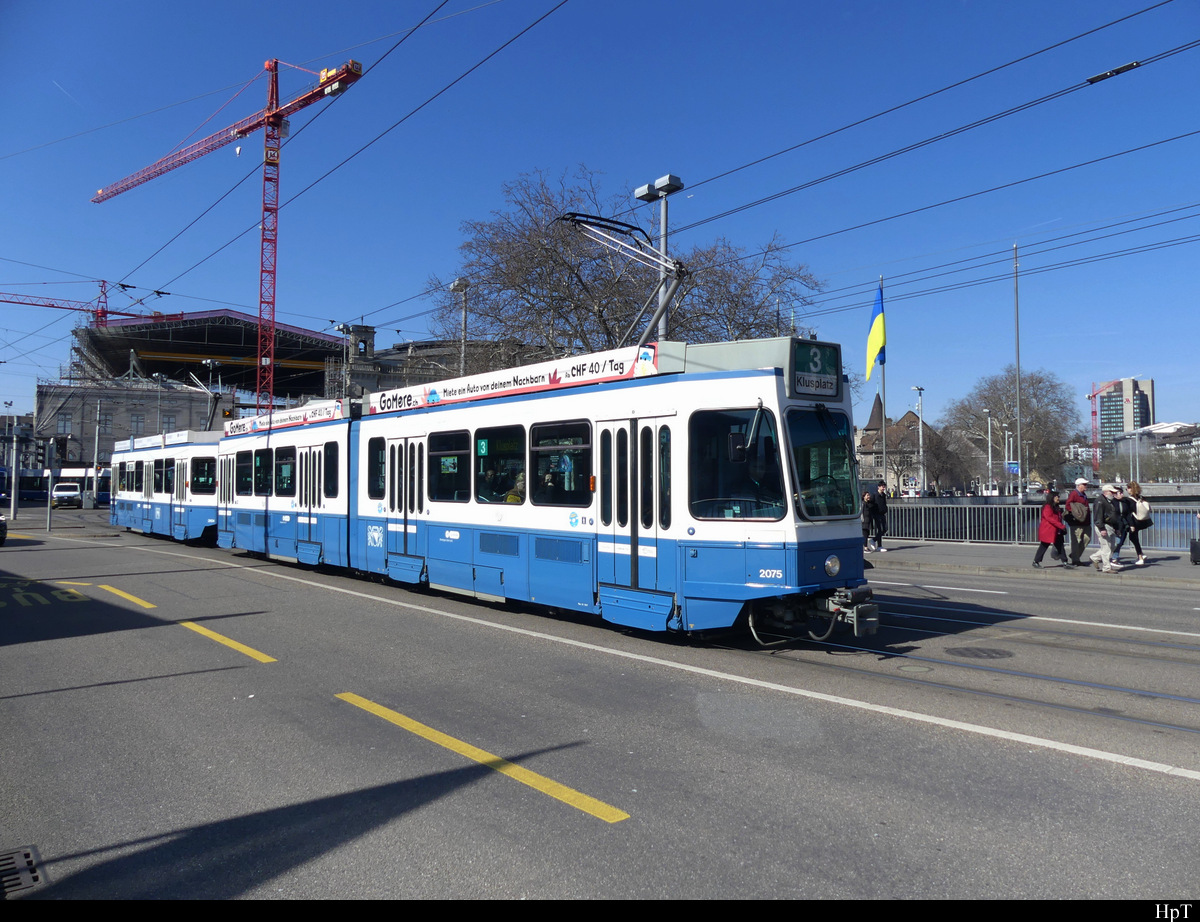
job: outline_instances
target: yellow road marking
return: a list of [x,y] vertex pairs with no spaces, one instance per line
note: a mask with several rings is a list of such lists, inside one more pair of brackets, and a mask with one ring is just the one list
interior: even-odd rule
[[152,609],[157,607],[155,604],[151,603],[111,586],[99,583],[98,588],[108,591],[127,600],[131,601],[140,606],[147,609]]
[[91,583],[61,580],[55,582],[56,585],[89,586],[93,585]]
[[629,814],[582,793],[418,722],[408,717],[355,694],[346,692],[335,697],[354,705],[425,739],[496,771],[608,823],[615,823],[629,818]]
[[272,657],[190,621],[178,622],[183,626],[228,647],[244,654],[262,663],[276,662],[276,659]]

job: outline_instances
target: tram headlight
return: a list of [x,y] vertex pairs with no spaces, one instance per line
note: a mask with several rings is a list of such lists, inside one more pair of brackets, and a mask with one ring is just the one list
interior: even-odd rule
[[839,556],[832,554],[825,559],[824,567],[826,574],[831,577],[835,577],[839,574],[841,566]]

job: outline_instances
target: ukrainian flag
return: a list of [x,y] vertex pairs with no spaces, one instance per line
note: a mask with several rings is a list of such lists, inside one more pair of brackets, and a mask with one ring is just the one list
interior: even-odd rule
[[882,281],[879,288],[869,329],[866,360],[867,367],[866,378],[869,382],[876,360],[880,366],[885,365],[885,348],[886,340],[883,301]]

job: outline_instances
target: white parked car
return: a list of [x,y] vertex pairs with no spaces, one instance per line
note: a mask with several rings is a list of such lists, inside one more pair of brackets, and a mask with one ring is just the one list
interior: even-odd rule
[[82,507],[82,498],[81,487],[77,484],[61,483],[55,485],[52,490],[51,503],[52,508],[57,508],[61,506],[67,506]]

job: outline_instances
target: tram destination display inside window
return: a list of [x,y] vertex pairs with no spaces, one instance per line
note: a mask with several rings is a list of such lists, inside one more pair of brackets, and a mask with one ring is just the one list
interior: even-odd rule
[[466,430],[455,432],[435,432],[428,436],[428,497],[430,501],[455,502],[467,502],[470,498],[470,436]]
[[525,430],[521,425],[479,429],[475,431],[475,469],[479,486],[476,496],[477,502],[504,502],[514,504],[524,503],[528,492],[526,479],[525,448]]

